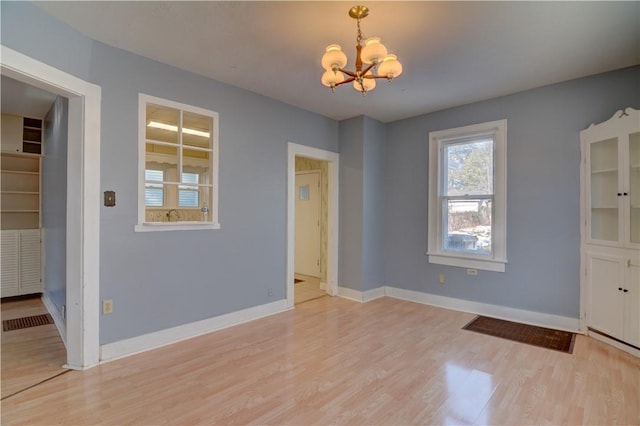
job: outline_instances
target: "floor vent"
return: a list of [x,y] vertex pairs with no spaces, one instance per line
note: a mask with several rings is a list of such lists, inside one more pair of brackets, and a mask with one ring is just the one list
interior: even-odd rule
[[39,315],[7,320],[3,320],[3,331],[10,331],[43,325],[52,324],[54,323],[52,318],[50,314],[43,314]]
[[574,333],[546,328],[487,317],[479,316],[463,327],[463,329],[519,342],[572,354],[575,336]]

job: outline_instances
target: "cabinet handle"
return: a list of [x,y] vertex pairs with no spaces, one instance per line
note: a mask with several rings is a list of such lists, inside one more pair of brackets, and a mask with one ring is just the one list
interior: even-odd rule
[[624,289],[623,292],[626,293],[629,291],[628,289]]
[[617,193],[617,196],[622,196],[622,193]]
[[624,290],[620,287],[617,289],[620,291]]
[[626,192],[624,192],[623,195],[626,196],[629,194]]

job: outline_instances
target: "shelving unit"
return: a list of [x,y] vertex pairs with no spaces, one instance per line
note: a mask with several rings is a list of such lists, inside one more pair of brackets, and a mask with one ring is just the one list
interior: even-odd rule
[[0,158],[0,223],[2,246],[1,256],[2,270],[0,297],[6,297],[43,292],[43,286],[41,275],[41,251],[40,180],[41,158],[39,154],[9,153],[3,152]]
[[1,230],[18,229],[40,229],[40,156],[31,154],[15,154],[3,153],[0,160],[1,183],[0,188],[0,212],[2,216],[0,224]]
[[640,351],[640,111],[628,107],[625,111],[618,111],[610,120],[590,127],[581,132],[583,158],[582,171],[582,214],[583,238],[581,247],[582,255],[582,290],[586,296],[583,302],[583,313],[590,335],[625,349],[633,348]]
[[42,120],[24,117],[23,124],[23,139],[22,149],[23,153],[42,154]]

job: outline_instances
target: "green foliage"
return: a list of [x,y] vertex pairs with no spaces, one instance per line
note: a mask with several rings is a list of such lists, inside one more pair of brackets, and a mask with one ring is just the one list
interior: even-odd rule
[[483,194],[491,193],[493,190],[493,144],[491,140],[447,146],[448,166],[448,195]]

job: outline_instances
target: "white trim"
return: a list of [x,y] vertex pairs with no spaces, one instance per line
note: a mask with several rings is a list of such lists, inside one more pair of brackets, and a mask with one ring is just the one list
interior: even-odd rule
[[166,231],[171,231],[178,230],[176,231],[193,230],[207,230],[222,229],[219,223],[206,223],[202,222],[190,223],[175,223],[171,225],[157,222],[145,222],[142,224],[136,224],[134,227],[135,232],[143,232]]
[[[507,261],[506,237],[507,229],[507,210],[506,205],[507,189],[507,119],[494,121],[432,132],[429,133],[428,145],[429,165],[428,188],[428,215],[427,219],[428,231],[428,262],[432,263],[500,272],[504,272]],[[443,250],[443,212],[439,200],[442,186],[441,159],[442,144],[458,140],[469,140],[473,137],[493,135],[494,145],[494,153],[493,224],[493,248],[491,256],[470,254],[466,255]]]
[[147,351],[230,327],[293,309],[287,306],[285,299],[278,301],[241,310],[203,320],[174,327],[111,343],[105,344],[100,347],[100,356],[101,362],[105,362]]
[[99,357],[99,308],[100,186],[100,140],[101,88],[2,45],[0,57],[2,74],[28,84],[69,98],[69,123],[67,173],[67,292],[67,367],[73,369],[85,369],[97,364]]
[[613,346],[636,357],[640,357],[640,350],[610,338],[604,335],[592,330],[587,330],[587,335],[606,344]]
[[373,300],[385,297],[386,293],[386,289],[384,286],[373,289],[363,292],[344,287],[338,287],[338,296],[341,297],[363,303],[369,302]]
[[61,313],[55,304],[51,299],[49,293],[45,292],[42,296],[41,299],[45,307],[53,319],[57,329],[62,341],[66,348],[67,347],[66,324],[64,319]]
[[387,286],[385,290],[386,296],[394,298],[428,305],[465,312],[533,325],[580,333],[579,324],[579,319],[507,307],[430,294],[416,291],[397,288]]
[[467,268],[471,268],[496,272],[505,272],[505,267],[506,261],[472,258],[461,256],[443,256],[439,254],[431,254],[427,253],[429,263],[430,263]]
[[300,156],[328,162],[328,191],[327,198],[328,202],[327,225],[327,277],[326,290],[328,294],[333,296],[338,293],[338,258],[339,236],[339,154],[333,152],[288,142],[287,153],[287,233],[286,256],[286,298],[288,307],[294,307],[294,281],[295,247],[295,157]]

